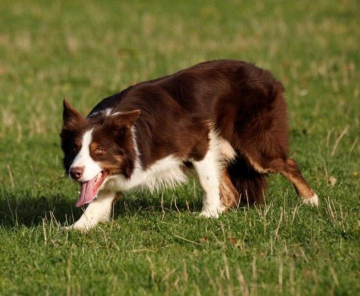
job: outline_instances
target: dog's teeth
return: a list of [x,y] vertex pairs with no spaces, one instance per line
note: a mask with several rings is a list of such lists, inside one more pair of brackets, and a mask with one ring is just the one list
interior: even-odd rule
[[95,182],[98,182],[102,175],[101,171],[96,177]]
[[82,192],[78,191],[78,195],[79,194]]

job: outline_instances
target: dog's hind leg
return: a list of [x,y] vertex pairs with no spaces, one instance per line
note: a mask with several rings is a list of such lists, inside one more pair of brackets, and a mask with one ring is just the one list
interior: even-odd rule
[[293,185],[296,191],[301,197],[304,203],[313,205],[318,206],[318,197],[311,188],[307,182],[302,175],[295,160],[289,158],[285,160],[281,158],[277,158],[269,161],[269,160],[261,162],[254,158],[248,153],[247,157],[252,165],[257,171],[265,173],[280,173],[290,181]]
[[238,192],[234,186],[231,180],[227,169],[225,167],[222,171],[221,175],[220,188],[220,192],[221,200],[222,204],[226,207],[226,209],[235,207],[239,206],[240,201],[240,197]]
[[108,191],[100,191],[97,198],[89,204],[80,219],[73,224],[67,229],[75,229],[83,231],[86,231],[94,227],[99,223],[108,221],[111,215],[112,205],[116,198],[116,193]]
[[[266,174],[271,173],[280,173],[288,179],[294,186],[304,203],[318,205],[318,197],[310,187],[303,177],[295,161],[289,158],[288,131],[286,113],[286,105],[283,95],[284,89],[280,83],[276,82],[272,82],[266,86],[267,92],[259,92],[263,95],[257,97],[257,104],[258,110],[254,113],[254,105],[251,113],[240,114],[249,116],[245,122],[239,115],[233,129],[232,138],[229,137],[229,132],[226,133],[227,137],[238,152],[238,157],[235,163],[240,165],[234,167],[237,169],[243,168],[242,172],[247,172],[244,179],[248,181],[250,192],[260,193],[260,190],[255,190],[253,185],[257,184],[264,187]],[[236,181],[241,180],[243,176],[232,169],[231,164],[228,169],[234,184],[238,191],[241,183]],[[245,165],[240,166],[241,162]],[[240,178],[236,178],[238,174]]]
[[294,159],[287,159],[283,169],[279,172],[288,179],[294,186],[296,190],[301,197],[304,203],[313,205],[318,206],[319,202],[318,197],[311,188],[303,177],[297,164]]

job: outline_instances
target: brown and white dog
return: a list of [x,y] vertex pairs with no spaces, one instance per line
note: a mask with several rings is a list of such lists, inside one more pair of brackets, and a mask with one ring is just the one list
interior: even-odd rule
[[200,215],[206,217],[216,217],[230,207],[237,207],[240,203],[255,204],[262,203],[266,183],[265,178],[268,173],[280,173],[292,183],[304,202],[313,205],[318,205],[318,197],[303,178],[295,161],[289,158],[287,118],[285,101],[283,96],[284,88],[281,83],[274,79],[270,72],[241,61],[227,60],[220,60],[202,63],[169,76],[137,84],[101,101],[85,118],[64,99],[63,124],[61,135],[61,144],[64,155],[63,161],[66,172],[81,185],[80,197],[75,206],[80,207],[89,204],[80,219],[70,227],[82,230],[87,230],[110,218],[111,209],[118,193],[140,187],[155,188],[159,186],[171,186],[186,181],[188,171],[195,170],[204,191],[203,208]]

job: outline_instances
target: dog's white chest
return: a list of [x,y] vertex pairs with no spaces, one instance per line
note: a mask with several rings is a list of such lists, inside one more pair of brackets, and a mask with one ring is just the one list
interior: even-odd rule
[[144,171],[137,162],[133,173],[130,179],[127,179],[122,176],[117,176],[111,177],[105,185],[105,189],[109,190],[118,191],[124,191],[132,189],[136,187],[140,187],[147,188],[153,191],[158,188],[163,187],[173,187],[180,183],[186,182],[187,178],[182,168],[183,163],[182,160],[171,155],[167,157],[156,162]]
[[150,168],[150,172],[145,172],[144,181],[140,186],[148,188],[151,191],[161,187],[173,187],[180,183],[185,182],[187,178],[183,171],[181,167],[182,163],[177,162],[172,159],[164,159],[155,166]]

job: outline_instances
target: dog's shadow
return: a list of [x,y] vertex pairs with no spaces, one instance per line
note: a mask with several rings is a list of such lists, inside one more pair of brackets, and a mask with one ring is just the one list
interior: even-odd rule
[[[31,227],[54,222],[60,225],[69,225],[73,223],[82,215],[84,208],[75,208],[75,200],[70,200],[61,195],[47,196],[41,196],[36,198],[23,195],[23,196],[4,198],[0,198],[0,225],[5,228],[10,228],[22,226]],[[201,208],[201,199],[194,199],[190,201],[184,200],[176,197],[163,199],[156,196],[149,198],[149,194],[144,194],[138,193],[134,199],[131,195],[126,195],[119,199],[114,207],[113,212],[115,218],[121,215],[137,215],[142,212],[145,216],[148,212],[179,211],[177,212],[199,211]]]
[[72,203],[61,195],[33,197],[25,195],[24,195],[14,197],[14,196],[5,197],[0,199],[0,225],[6,228],[9,228],[21,226],[30,227],[45,223],[52,220],[62,224],[71,222],[71,221],[80,217],[81,212],[77,213],[73,203]]

